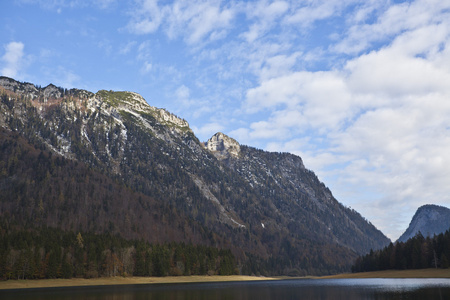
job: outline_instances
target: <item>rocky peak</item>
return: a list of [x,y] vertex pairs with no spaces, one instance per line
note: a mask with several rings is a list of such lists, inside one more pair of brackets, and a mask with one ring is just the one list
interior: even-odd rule
[[423,236],[430,236],[444,232],[450,228],[450,209],[442,206],[434,205],[423,205],[417,210],[410,223],[407,229],[403,235],[397,240],[400,242],[404,242],[413,237],[420,232],[421,232]]
[[30,83],[22,83],[10,78],[2,76],[0,76],[0,87],[1,85],[5,89],[18,94],[21,95],[25,94],[32,99],[37,98],[39,95],[39,89],[34,85]]
[[101,100],[101,101],[105,102],[115,108],[124,108],[131,109],[137,111],[144,111],[148,110],[149,106],[148,104],[142,96],[138,94],[133,92],[123,91],[115,91],[99,90],[95,95],[97,99]]
[[52,98],[57,99],[63,96],[60,88],[59,88],[52,84],[49,84],[48,86],[43,89],[44,100],[45,99],[47,99]]
[[149,105],[145,99],[139,94],[134,92],[122,91],[117,92],[113,91],[101,90],[97,92],[96,96],[103,101],[104,101],[113,107],[120,110],[131,110],[137,112],[150,113],[160,122],[164,124],[170,123],[176,126],[181,127],[189,127],[188,122],[178,117],[164,109],[157,108]]
[[43,100],[52,99],[58,99],[62,97],[64,90],[55,86],[56,85],[50,84],[43,88],[37,86],[30,83],[23,82],[23,83],[7,77],[2,76],[0,79],[0,86],[10,91],[20,95],[26,95],[30,100],[34,100],[38,98],[43,96]]
[[215,155],[219,160],[225,159],[231,156],[238,157],[240,153],[240,147],[239,143],[235,140],[220,132],[219,132],[214,135],[205,143],[205,147]]
[[158,113],[159,120],[164,122],[168,122],[180,127],[189,127],[189,125],[187,121],[183,119],[180,118],[164,109],[155,109]]

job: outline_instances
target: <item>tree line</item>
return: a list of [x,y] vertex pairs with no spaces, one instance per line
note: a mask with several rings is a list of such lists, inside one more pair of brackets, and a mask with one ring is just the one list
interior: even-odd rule
[[191,275],[231,275],[237,273],[235,259],[230,250],[198,245],[179,243],[151,244],[142,240],[127,240],[116,235],[108,234],[98,234],[86,232],[67,232],[56,228],[44,227],[33,230],[7,230],[4,226],[0,226],[0,280],[17,279],[32,279],[81,277],[88,278],[118,276],[168,276]]
[[437,235],[425,237],[419,232],[416,236],[404,242],[391,243],[383,249],[376,251],[371,250],[369,254],[357,258],[352,268],[352,272],[364,272],[384,270],[394,269],[398,270],[413,269],[438,268],[449,268],[450,250],[450,229],[443,233]]

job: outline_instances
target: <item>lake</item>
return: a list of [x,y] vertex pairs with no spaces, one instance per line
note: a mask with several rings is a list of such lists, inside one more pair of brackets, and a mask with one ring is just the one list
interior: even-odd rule
[[358,299],[375,299],[379,300],[390,299],[450,299],[450,279],[320,279],[294,279],[288,280],[242,282],[172,284],[170,284],[85,287],[53,288],[22,290],[6,290],[0,291],[0,300],[27,300],[36,299],[57,300],[61,299],[118,300],[176,300],[187,299],[192,300],[215,299],[232,300],[236,299],[241,300],[265,300],[274,299],[278,300],[291,299],[343,299],[347,300]]

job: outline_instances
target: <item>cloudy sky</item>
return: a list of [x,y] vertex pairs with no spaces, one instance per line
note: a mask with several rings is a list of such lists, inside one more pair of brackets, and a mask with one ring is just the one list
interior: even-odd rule
[[450,0],[427,0],[405,1],[371,0],[202,1],[192,0],[158,1],[154,0],[13,0],[0,2],[0,74],[44,86],[50,83],[67,88],[82,88],[95,92],[101,89],[137,91],[153,106],[165,108],[188,121],[199,139],[205,141],[219,130],[244,144],[271,151],[290,152],[301,156],[307,168],[314,171],[340,202],[357,210],[393,240],[403,233],[417,208],[423,204],[432,203],[450,207]]

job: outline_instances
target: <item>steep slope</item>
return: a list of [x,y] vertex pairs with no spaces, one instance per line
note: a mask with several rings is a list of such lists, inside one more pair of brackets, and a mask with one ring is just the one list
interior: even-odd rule
[[[240,145],[234,140],[219,132],[206,143],[207,148],[230,169],[239,174],[243,181],[247,182],[258,195],[261,206],[268,209],[263,213],[264,217],[260,221],[261,228],[265,230],[280,227],[277,215],[282,216],[283,221],[288,222],[283,226],[291,229],[290,231],[304,237],[312,239],[321,239],[325,242],[333,242],[355,250],[359,253],[367,252],[373,247],[378,248],[384,245],[386,238],[374,226],[368,226],[358,213],[345,207],[334,198],[330,190],[321,183],[313,172],[305,168],[300,157],[287,153],[271,153]],[[378,239],[379,245],[373,245],[373,239]],[[244,208],[239,211],[246,211]]]
[[75,160],[70,160],[58,155],[53,155],[52,151],[36,148],[16,133],[0,128],[0,214],[10,226],[22,228],[32,228],[41,225],[45,225],[73,231],[86,231],[118,233],[130,238],[144,238],[151,242],[169,242],[173,240],[188,239],[195,242],[202,241],[201,230],[197,230],[195,235],[187,224],[181,223],[183,219],[176,210],[170,208],[150,197],[132,190],[105,175],[98,172]]
[[421,232],[424,237],[436,235],[444,232],[450,228],[450,209],[442,206],[434,205],[424,205],[419,207],[412,219],[406,231],[402,234],[398,240],[398,242],[405,242],[409,239],[413,237],[418,233]]
[[[75,89],[67,90],[50,85],[43,88],[0,76],[0,125],[8,145],[3,147],[0,183],[11,193],[1,199],[0,210],[2,218],[12,218],[19,227],[40,224],[69,229],[92,230],[98,232],[114,231],[125,237],[137,237],[152,241],[169,240],[198,243],[231,249],[239,260],[243,272],[260,272],[270,274],[295,274],[340,272],[348,269],[356,256],[384,246],[390,241],[356,212],[341,205],[311,171],[305,168],[301,158],[287,153],[271,153],[240,145],[224,134],[218,133],[205,143],[199,142],[186,121],[164,110],[152,107],[138,94],[129,92],[100,91],[96,93]],[[66,166],[56,172],[52,167],[63,160]],[[86,189],[99,190],[101,195],[79,192]],[[12,152],[9,143],[20,137],[21,142],[14,146]],[[42,208],[49,209],[46,217],[38,217]],[[46,164],[37,163],[43,157],[49,157]],[[33,180],[34,176],[45,174],[44,179]],[[19,201],[28,201],[27,210]],[[58,201],[60,194],[67,201]],[[26,158],[30,163],[19,164]],[[154,235],[152,228],[158,228]]]

